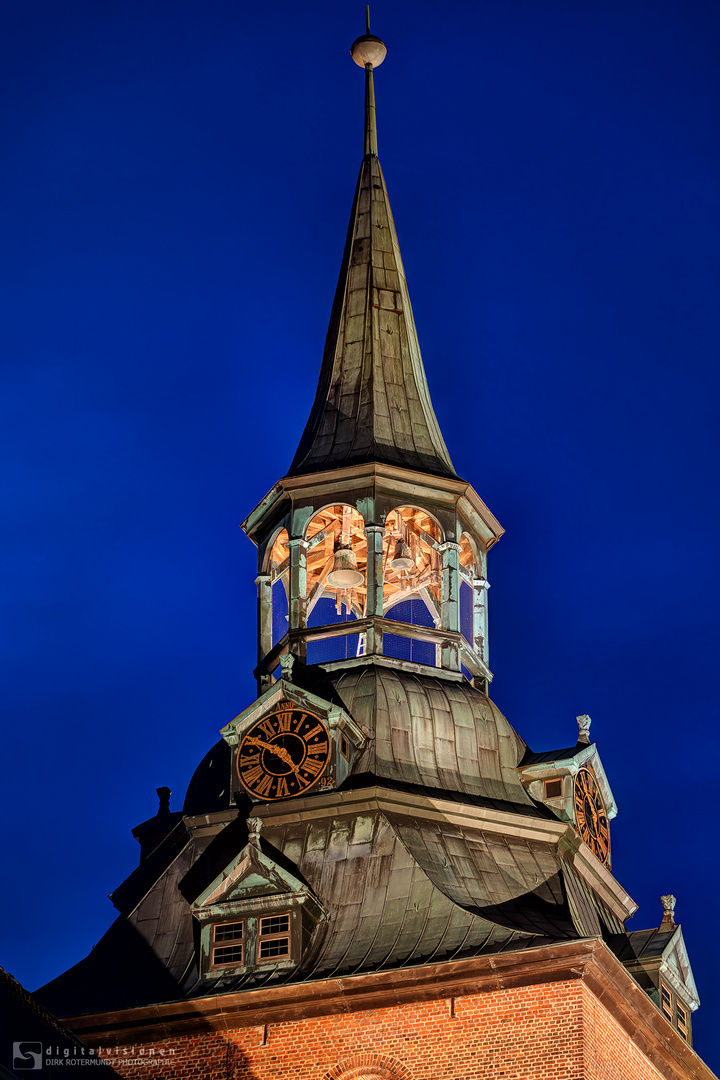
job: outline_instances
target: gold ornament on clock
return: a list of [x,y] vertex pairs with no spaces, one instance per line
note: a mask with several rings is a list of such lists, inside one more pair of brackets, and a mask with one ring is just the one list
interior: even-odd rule
[[596,857],[606,864],[608,863],[610,846],[609,824],[603,800],[593,772],[590,767],[583,767],[576,774],[574,786],[574,806],[576,826],[581,837]]
[[294,702],[285,701],[279,703],[272,712],[255,723],[240,740],[237,756],[237,772],[242,785],[254,796],[267,800],[287,798],[303,794],[311,788],[324,773],[330,757],[330,736],[325,724],[317,716],[296,706]]

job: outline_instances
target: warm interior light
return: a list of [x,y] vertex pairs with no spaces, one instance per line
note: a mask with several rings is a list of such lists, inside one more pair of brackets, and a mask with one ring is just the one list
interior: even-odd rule
[[411,556],[409,547],[400,539],[398,539],[395,546],[395,550],[389,564],[392,569],[398,571],[409,570],[415,566],[414,561]]
[[354,588],[362,584],[364,580],[363,574],[357,568],[357,559],[354,551],[348,546],[340,546],[335,550],[333,568],[327,577],[327,583],[331,586],[338,589],[349,589]]

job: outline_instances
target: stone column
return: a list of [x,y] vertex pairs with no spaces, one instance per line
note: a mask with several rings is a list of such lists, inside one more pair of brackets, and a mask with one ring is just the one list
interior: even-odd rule
[[[460,545],[451,541],[437,545],[441,560],[441,629],[458,633],[460,629],[460,615],[459,596],[460,580],[459,563]],[[451,670],[459,671],[461,667],[458,642],[445,641],[442,645],[442,667]]]
[[488,649],[487,632],[488,628],[487,611],[487,590],[491,587],[484,577],[474,577],[473,582],[473,646],[479,658],[488,664]]
[[257,621],[258,643],[258,662],[262,661],[272,648],[272,599],[271,576],[267,574],[259,574],[255,580],[257,588]]
[[[305,629],[306,623],[307,591],[307,553],[308,545],[306,540],[298,538],[288,540],[287,545],[289,552],[289,630]],[[306,642],[296,642],[292,648],[294,655],[304,662],[306,655]]]
[[[385,530],[382,526],[370,525],[364,529],[367,540],[367,561],[366,582],[367,590],[366,613],[367,617],[372,618],[383,615],[383,541]],[[367,629],[365,650],[366,654],[382,654],[382,631],[373,622]]]

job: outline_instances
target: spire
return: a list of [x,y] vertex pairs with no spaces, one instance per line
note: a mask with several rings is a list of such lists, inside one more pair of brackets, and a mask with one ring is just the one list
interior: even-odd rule
[[368,14],[367,33],[355,41],[350,51],[354,61],[365,70],[365,151],[355,193],[342,263],[328,330],[317,391],[308,421],[289,472],[291,476],[375,461],[444,476],[456,476],[431,403],[385,181],[378,159],[373,70],[383,62],[387,52],[382,40],[370,34]]

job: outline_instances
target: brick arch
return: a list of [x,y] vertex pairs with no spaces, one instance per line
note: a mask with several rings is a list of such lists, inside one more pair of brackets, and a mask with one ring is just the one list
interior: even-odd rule
[[412,1076],[408,1069],[394,1058],[381,1054],[365,1053],[339,1063],[324,1076],[322,1080],[413,1080]]

